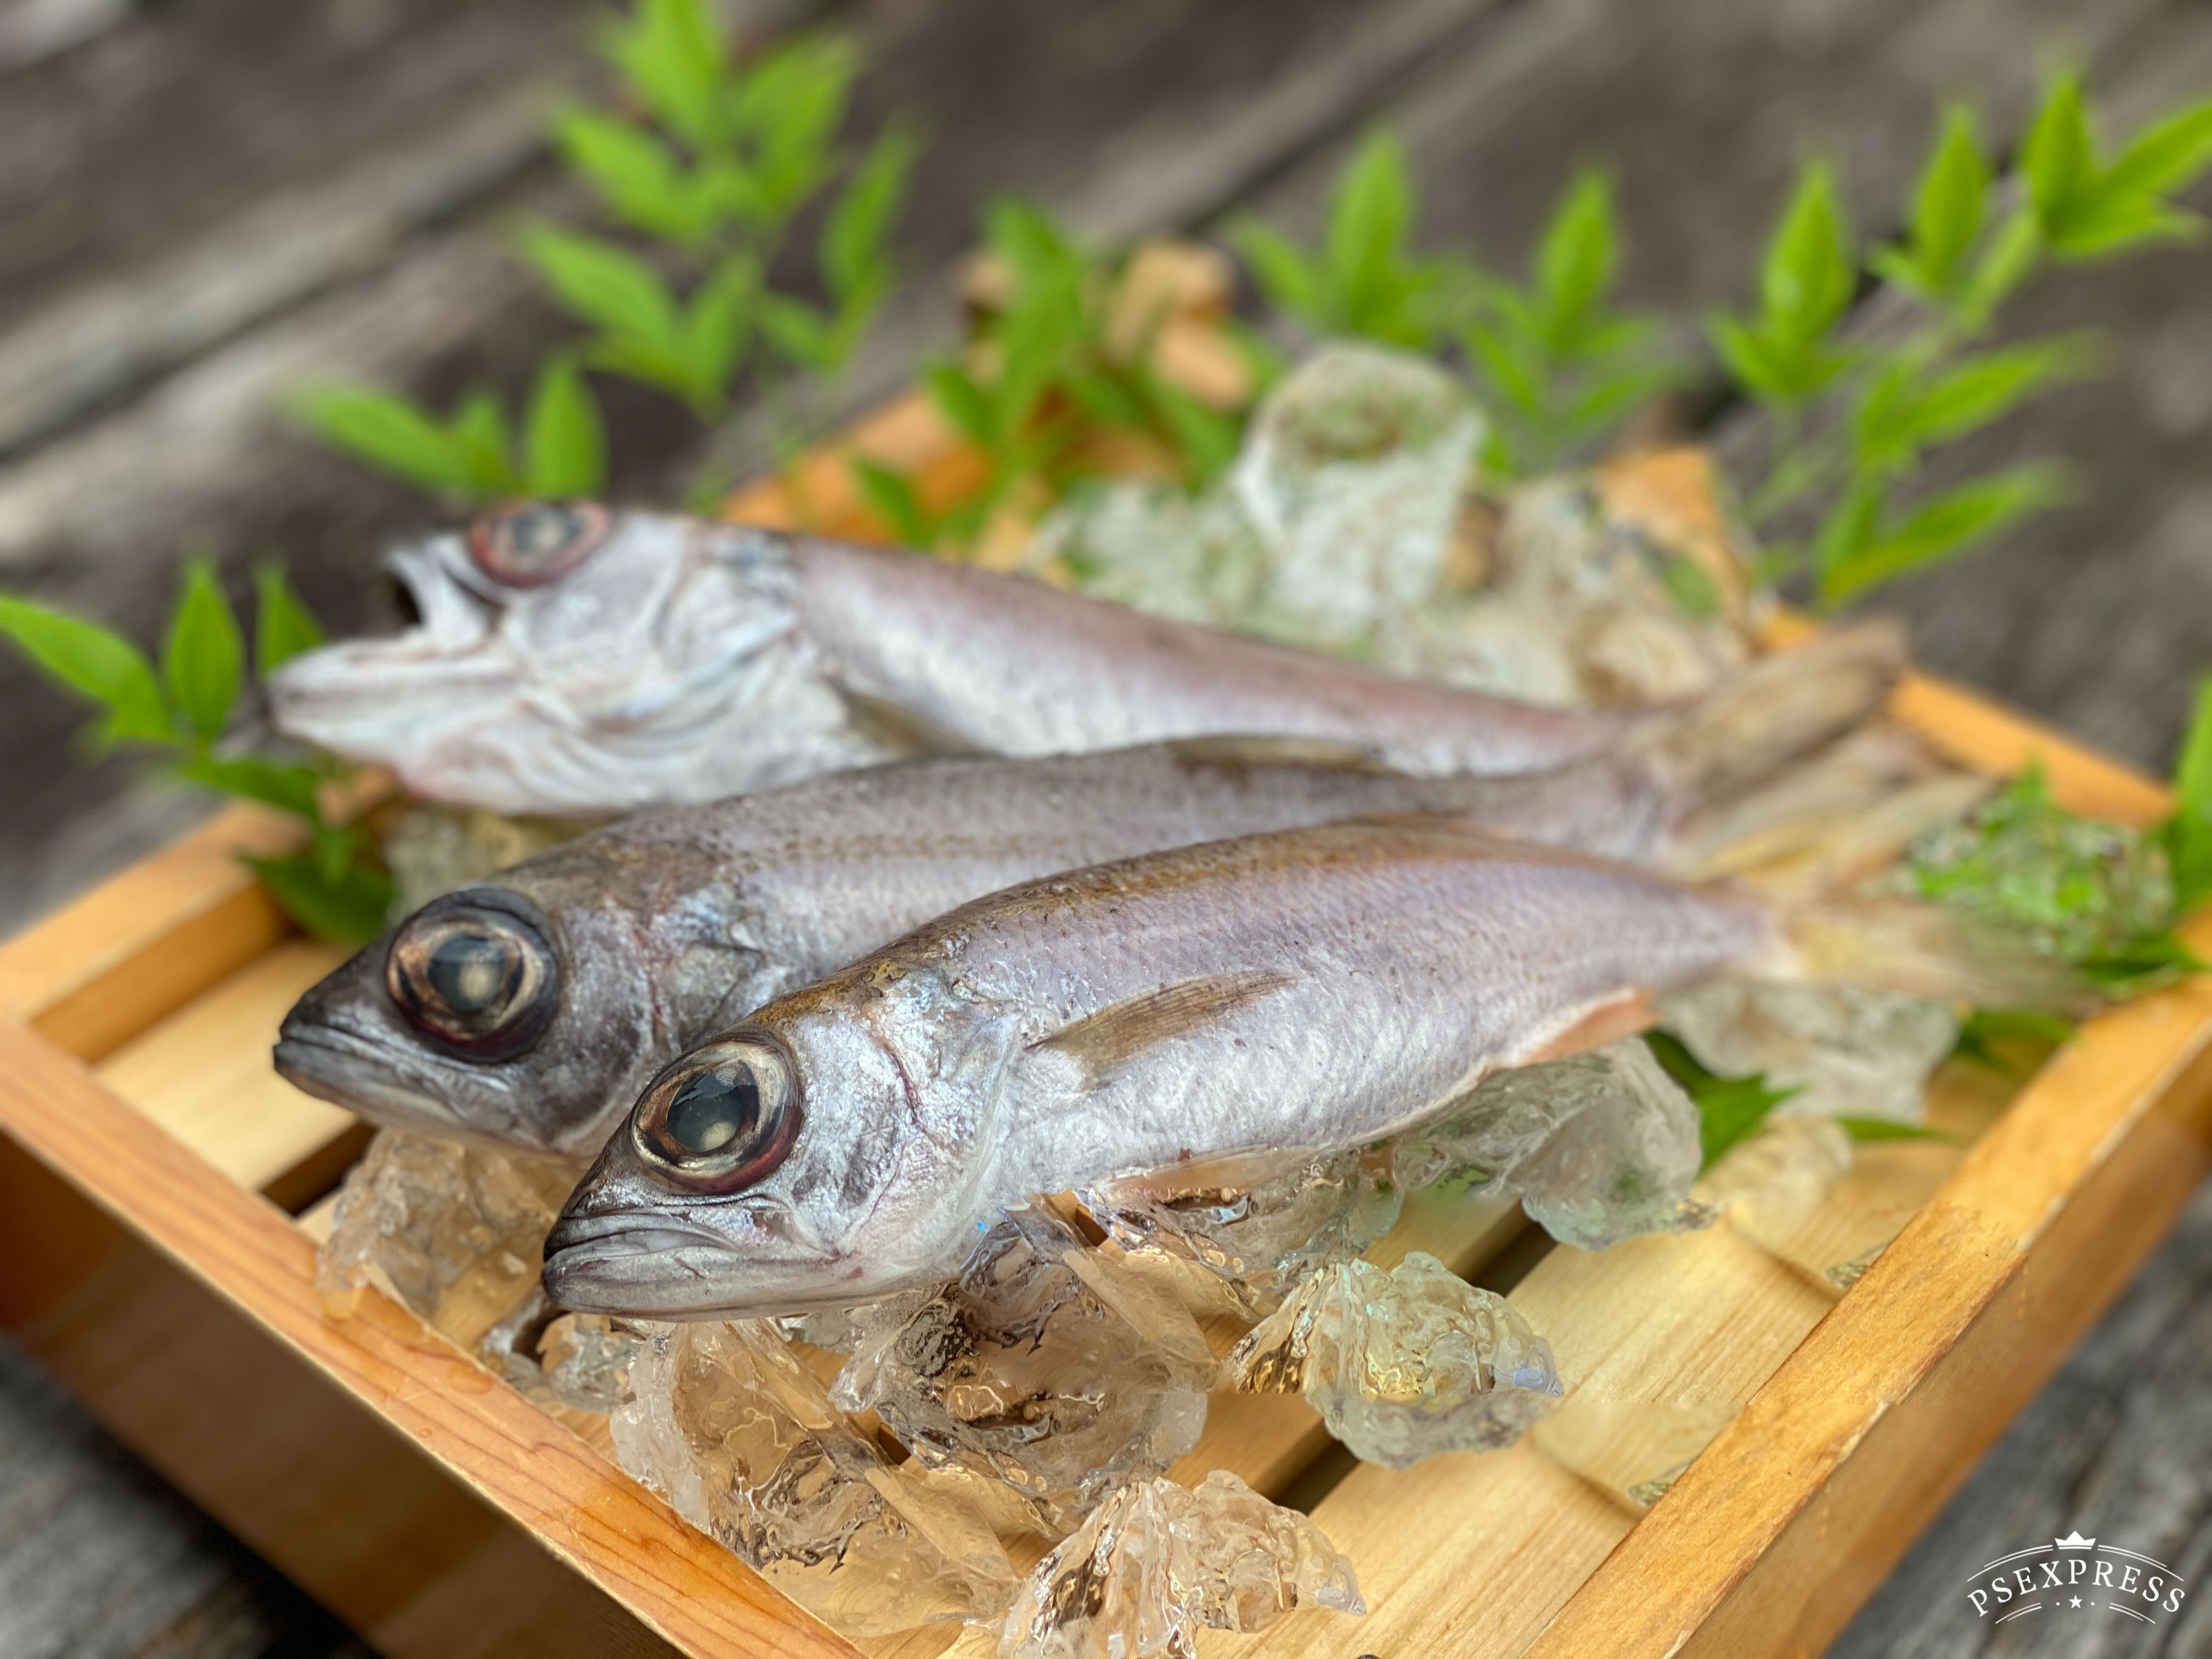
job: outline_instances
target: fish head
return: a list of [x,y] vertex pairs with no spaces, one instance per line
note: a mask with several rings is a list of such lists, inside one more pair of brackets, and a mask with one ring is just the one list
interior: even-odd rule
[[819,769],[846,718],[838,694],[810,670],[812,656],[795,619],[786,541],[769,533],[575,501],[514,505],[480,519],[465,535],[441,535],[396,550],[389,562],[412,597],[421,622],[394,637],[338,641],[289,660],[270,682],[271,714],[281,730],[360,763],[387,766],[416,794],[505,811],[592,815],[657,803],[709,799]]
[[585,873],[558,851],[499,880],[437,897],[307,991],[284,1019],[273,1057],[277,1071],[305,1091],[349,1108],[380,1124],[585,1162],[594,1155],[653,1071],[690,1042],[754,1004],[768,971],[715,911],[714,895],[699,890],[659,906],[638,901],[617,880],[585,890]]
[[942,1118],[940,1084],[887,1037],[882,1009],[790,1012],[811,991],[770,1008],[680,1058],[652,1082],[574,1194],[546,1243],[545,1289],[555,1303],[574,1310],[667,1319],[773,1316],[860,1304],[951,1272],[974,1238],[980,1141]]

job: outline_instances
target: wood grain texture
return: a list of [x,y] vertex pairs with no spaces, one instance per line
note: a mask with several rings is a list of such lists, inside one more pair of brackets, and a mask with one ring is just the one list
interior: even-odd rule
[[[2008,1431],[1830,1650],[1832,1659],[1990,1659],[2026,1648],[2018,1627],[1996,1631],[1960,1593],[1972,1568],[2039,1539],[2082,1533],[2171,1562],[2195,1588],[2212,1561],[2212,1184],[2201,1186],[2179,1225],[2120,1300]],[[2035,1648],[2081,1659],[2115,1659],[2152,1652],[2188,1656],[2212,1650],[2212,1605],[2194,1591],[2179,1618],[2165,1618],[2156,1636],[2116,1620],[2101,1628],[2035,1631]]]
[[790,1656],[850,1654],[850,1649],[605,1462],[588,1448],[392,1304],[367,1297],[353,1318],[325,1320],[312,1292],[312,1243],[279,1212],[246,1194],[163,1134],[148,1133],[139,1116],[44,1039],[19,1029],[0,1030],[0,1133],[95,1200],[128,1213],[133,1228],[222,1298],[246,1310],[268,1334],[443,1466],[446,1474],[526,1530],[543,1547],[676,1646],[698,1655],[726,1650]]

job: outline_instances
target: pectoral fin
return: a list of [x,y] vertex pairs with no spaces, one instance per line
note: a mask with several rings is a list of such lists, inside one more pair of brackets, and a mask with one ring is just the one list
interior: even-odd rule
[[1291,976],[1277,969],[1241,969],[1179,982],[1115,1003],[1030,1045],[1033,1050],[1060,1050],[1082,1063],[1095,1085],[1108,1081],[1135,1059],[1164,1042],[1205,1030],[1231,1012],[1291,983]]

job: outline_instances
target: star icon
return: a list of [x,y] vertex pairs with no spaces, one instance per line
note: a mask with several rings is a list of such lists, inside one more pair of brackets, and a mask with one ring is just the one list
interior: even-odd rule
[[2077,1596],[2071,1598],[2070,1606],[2078,1608],[2082,1605],[2081,1598]]

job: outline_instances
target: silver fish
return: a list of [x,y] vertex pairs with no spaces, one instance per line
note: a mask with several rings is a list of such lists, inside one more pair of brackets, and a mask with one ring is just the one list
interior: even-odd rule
[[1025,756],[1091,751],[1206,734],[1260,732],[1347,742],[1417,775],[1492,775],[1552,768],[1600,750],[1639,723],[1634,714],[1550,709],[1397,678],[1340,660],[1154,617],[1025,580],[906,553],[681,518],[543,503],[516,507],[397,553],[393,568],[414,594],[422,623],[396,638],[337,642],[294,659],[272,680],[271,708],[280,729],[354,760],[388,766],[417,794],[507,812],[580,816],[709,799],[913,754],[964,750]]
[[594,1155],[653,1073],[697,1040],[958,904],[1025,879],[1170,847],[1376,814],[1437,812],[1517,836],[1634,860],[1666,860],[1692,811],[1858,720],[1881,698],[1899,662],[1893,635],[1859,629],[1759,670],[1616,749],[1551,773],[1492,779],[1418,779],[1391,772],[1358,751],[1300,739],[1216,738],[1038,761],[961,757],[838,775],[714,805],[646,812],[516,866],[494,883],[437,899],[305,994],[283,1024],[275,1063],[298,1085],[380,1122],[483,1139],[582,1161]]
[[814,985],[771,1003],[658,1077],[575,1193],[547,1243],[546,1288],[556,1302],[576,1310],[678,1319],[777,1314],[866,1301],[943,1273],[994,1211],[1029,1197],[1147,1173],[1366,1145],[1438,1116],[1490,1073],[1620,1034],[1643,997],[1732,968],[1784,963],[1790,947],[1771,911],[1755,899],[1571,853],[1513,844],[1432,819],[1337,824],[1184,848],[1035,881],[963,907]]

